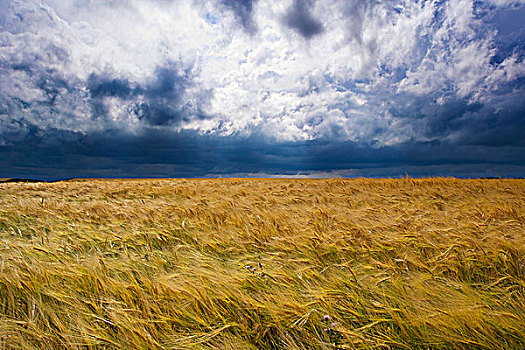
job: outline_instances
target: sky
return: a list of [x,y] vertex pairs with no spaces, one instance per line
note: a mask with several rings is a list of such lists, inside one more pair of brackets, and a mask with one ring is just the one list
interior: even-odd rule
[[0,177],[29,177],[49,180],[76,177],[352,177],[445,176],[468,177],[525,177],[525,0],[448,1],[394,0],[237,0],[0,0]]

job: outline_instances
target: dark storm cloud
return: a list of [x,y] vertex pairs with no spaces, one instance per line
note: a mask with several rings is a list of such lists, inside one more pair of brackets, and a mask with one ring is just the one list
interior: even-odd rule
[[121,99],[131,99],[135,94],[136,89],[133,89],[130,83],[127,79],[117,78],[113,78],[105,74],[101,75],[93,73],[88,77],[86,84],[90,94],[90,102],[92,109],[92,118],[105,118],[108,114],[108,108],[104,100],[105,97],[117,97]]
[[[196,88],[188,69],[184,69],[178,63],[169,63],[156,69],[152,77],[142,85],[131,81],[114,73],[91,73],[85,81],[76,78],[65,76],[56,70],[43,67],[41,62],[25,59],[15,64],[0,63],[0,72],[3,83],[0,92],[0,145],[34,140],[34,134],[43,134],[55,140],[55,133],[48,134],[46,130],[59,120],[62,125],[72,125],[74,129],[82,130],[83,120],[87,117],[94,121],[108,123],[109,127],[119,128],[122,126],[111,122],[109,98],[116,99],[130,107],[124,112],[137,117],[145,127],[179,125],[181,122],[208,118],[201,108],[208,101],[212,94],[211,90],[200,90]],[[19,94],[14,97],[8,87],[23,83],[30,89],[32,95],[26,96]],[[186,93],[189,88],[194,89],[191,94]],[[82,92],[85,87],[88,94]]]
[[199,91],[198,98],[190,99],[186,92],[188,88],[194,87],[190,70],[181,68],[179,64],[172,62],[156,69],[150,81],[143,85],[132,83],[127,79],[113,77],[109,74],[98,75],[93,73],[89,77],[86,84],[90,93],[92,107],[94,117],[108,115],[108,108],[104,98],[109,97],[117,97],[122,100],[131,102],[132,106],[130,112],[148,125],[157,126],[177,125],[182,121],[188,121],[194,118],[206,118],[200,107],[209,99],[211,91]]
[[[463,26],[458,10],[447,14],[447,8],[464,2],[406,3],[395,8],[392,2],[350,0],[336,3],[343,19],[324,27],[333,8],[310,0],[293,0],[283,17],[257,11],[276,33],[260,49],[246,50],[248,35],[237,36],[236,47],[229,46],[231,37],[241,31],[256,34],[256,1],[220,0],[213,5],[235,16],[240,28],[228,28],[225,35],[215,26],[211,32],[177,39],[177,21],[169,22],[179,9],[174,1],[118,2],[74,2],[74,6],[62,1],[0,1],[0,177],[40,177],[50,179],[70,177],[155,177],[248,174],[292,174],[317,172],[353,176],[397,176],[413,171],[420,175],[517,176],[525,174],[525,86],[523,62],[525,55],[525,28],[522,23],[525,6],[498,6],[485,2],[473,2],[479,21],[454,30],[453,25]],[[305,53],[292,42],[289,47],[278,30],[294,31],[307,40],[336,27],[347,33],[341,44],[354,48],[347,59],[324,45],[330,65],[318,68],[321,73],[311,74],[309,62],[300,60]],[[157,19],[149,6],[160,2],[165,10],[173,9],[163,29],[155,27]],[[399,32],[393,49],[377,36],[387,25]],[[127,27],[114,36],[111,11],[118,11]],[[414,47],[400,45],[413,22],[417,28]],[[152,16],[142,36],[128,24]],[[425,6],[432,6],[429,21],[412,21]],[[484,63],[470,71],[474,54],[486,50],[486,55],[475,56]],[[142,44],[149,44],[152,52],[142,55]],[[183,131],[189,121],[198,131]],[[221,92],[210,107],[214,88]],[[369,22],[375,28],[363,36]],[[256,119],[249,115],[250,110],[260,112]],[[437,38],[445,31],[448,42]],[[268,89],[262,102],[256,97]],[[206,118],[213,118],[211,123],[198,123]],[[158,43],[149,43],[160,32]],[[213,38],[205,46],[206,34]],[[230,57],[241,57],[237,65]],[[282,131],[280,140],[272,134]],[[385,18],[377,9],[388,11]],[[218,114],[207,117],[205,110]],[[293,86],[294,78],[303,82]]]
[[[525,59],[525,26],[523,26],[523,18],[525,18],[525,5],[515,6],[510,8],[497,10],[492,10],[492,14],[482,18],[485,22],[498,30],[493,47],[497,50],[491,61],[492,64],[498,64],[503,62],[508,56],[510,52],[516,55],[518,59]],[[480,2],[476,7],[478,11],[482,13],[487,10],[487,4]]]
[[253,8],[257,1],[258,0],[222,0],[221,3],[225,8],[233,12],[234,15],[239,24],[243,27],[245,31],[251,34],[256,33],[257,29],[256,23],[254,22],[253,15]]
[[525,87],[523,83],[511,82],[501,87],[496,94],[484,101],[472,101],[469,96],[464,98],[449,96],[445,102],[439,102],[436,95],[428,95],[417,97],[407,94],[398,94],[389,101],[385,102],[389,106],[389,113],[400,120],[400,125],[415,127],[426,140],[446,140],[452,144],[459,145],[506,146],[525,146],[525,139],[522,134],[525,129]]
[[283,19],[283,22],[290,28],[294,30],[307,39],[309,39],[314,36],[323,32],[324,28],[321,22],[312,15],[311,10],[314,0],[294,0],[293,4],[291,5]]
[[90,92],[92,98],[98,98],[108,96],[124,98],[130,98],[134,90],[131,86],[130,82],[126,79],[113,78],[99,75],[92,73],[89,77],[87,81],[87,87]]
[[[525,128],[525,95],[525,88],[522,87],[506,94],[494,97],[490,104],[482,106],[480,110],[468,115],[469,118],[463,118],[459,120],[459,127],[462,131],[458,138],[458,142],[462,144],[483,145],[494,147],[511,146],[525,146],[524,132]],[[474,124],[472,120],[476,121]]]
[[36,177],[48,180],[75,177],[174,177],[227,176],[242,174],[246,176],[280,174],[284,175],[326,173],[335,176],[403,176],[408,171],[411,175],[470,176],[519,176],[525,170],[524,147],[494,147],[475,145],[460,146],[437,142],[423,143],[408,143],[376,149],[352,142],[311,141],[271,143],[263,135],[253,135],[248,138],[237,137],[225,138],[188,131],[175,133],[160,129],[146,129],[139,135],[132,135],[116,130],[107,130],[102,133],[83,134],[56,130],[36,131],[24,142],[0,147],[0,160],[5,166],[0,169],[0,177]]
[[193,87],[192,77],[189,69],[183,69],[177,64],[171,64],[164,67],[160,67],[155,71],[155,75],[153,79],[150,83],[143,87],[144,102],[137,103],[133,111],[139,119],[143,120],[150,124],[159,126],[175,124],[195,118],[205,118],[205,114],[201,111],[201,107],[210,97],[211,91],[201,91],[197,97],[193,100],[189,99],[186,92],[188,88]]

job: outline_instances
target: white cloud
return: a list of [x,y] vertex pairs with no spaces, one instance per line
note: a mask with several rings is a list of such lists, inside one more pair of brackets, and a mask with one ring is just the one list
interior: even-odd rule
[[[125,80],[134,87],[150,84],[159,68],[174,62],[191,73],[191,85],[186,87],[184,100],[208,118],[183,118],[175,129],[190,129],[208,133],[249,135],[255,129],[274,139],[291,141],[330,138],[389,145],[413,139],[425,140],[426,136],[388,111],[384,99],[395,99],[397,93],[416,97],[430,95],[441,104],[452,94],[475,101],[485,99],[503,84],[524,76],[524,62],[511,55],[498,65],[493,65],[495,32],[474,15],[473,1],[466,0],[445,2],[385,1],[317,1],[308,11],[323,24],[323,31],[307,40],[283,24],[282,18],[293,2],[256,1],[251,14],[257,33],[249,33],[240,25],[233,12],[213,1],[205,2],[140,0],[97,2],[44,0],[37,1],[13,1],[7,7],[7,28],[0,33],[0,59],[11,64],[29,64],[40,72],[2,68],[0,97],[10,101],[15,97],[39,107],[29,111],[18,105],[10,118],[24,118],[35,125],[82,132],[115,128],[137,131],[145,121],[130,112],[138,101],[115,96],[103,97],[100,102],[106,107],[107,119],[92,118],[93,107],[84,83],[91,74],[105,74]],[[40,104],[46,97],[41,82],[47,75],[67,81],[69,85],[56,88],[53,108]],[[201,101],[204,91],[212,91],[209,100]],[[508,2],[491,0],[494,5],[503,6]]]

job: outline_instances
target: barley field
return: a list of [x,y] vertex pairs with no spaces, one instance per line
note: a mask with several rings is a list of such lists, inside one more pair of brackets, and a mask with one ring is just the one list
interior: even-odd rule
[[525,180],[408,179],[339,179],[317,180],[261,179],[145,180],[74,180],[52,183],[0,183],[0,349],[525,349]]

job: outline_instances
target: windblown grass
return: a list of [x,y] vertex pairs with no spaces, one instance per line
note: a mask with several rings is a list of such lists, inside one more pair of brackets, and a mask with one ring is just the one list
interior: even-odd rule
[[396,180],[230,180],[91,180],[50,183],[0,183],[0,349],[444,349],[525,349],[525,180],[400,179]]

